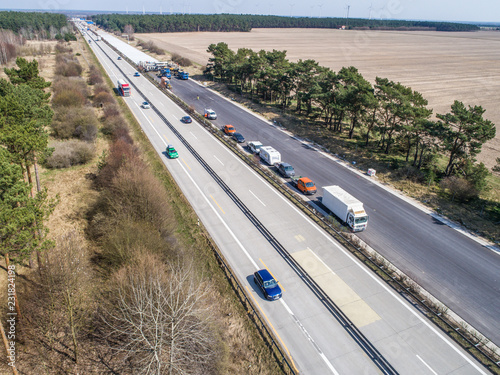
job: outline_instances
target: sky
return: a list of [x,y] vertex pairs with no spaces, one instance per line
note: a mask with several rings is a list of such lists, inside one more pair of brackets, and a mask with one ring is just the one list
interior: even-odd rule
[[349,11],[349,18],[393,19],[418,20],[468,21],[479,22],[500,22],[500,0],[338,0],[312,0],[308,1],[288,0],[194,0],[151,0],[147,1],[137,0],[18,0],[15,4],[15,9],[85,10],[112,11],[146,12],[179,13],[211,13],[254,14],[269,14],[285,16],[327,17],[346,17]]

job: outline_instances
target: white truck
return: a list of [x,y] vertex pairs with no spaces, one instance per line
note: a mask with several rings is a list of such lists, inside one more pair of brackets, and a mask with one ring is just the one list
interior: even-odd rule
[[327,208],[342,221],[348,225],[353,232],[362,231],[366,229],[369,216],[366,213],[363,207],[363,203],[338,186],[334,185],[335,186],[329,186],[323,187],[323,193],[322,204]]
[[259,154],[261,159],[271,166],[277,163],[281,162],[281,154],[271,146],[262,146],[260,149]]

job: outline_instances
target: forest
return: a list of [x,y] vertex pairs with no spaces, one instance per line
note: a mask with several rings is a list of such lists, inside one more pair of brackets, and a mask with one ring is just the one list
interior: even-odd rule
[[322,126],[330,136],[342,136],[350,140],[357,139],[356,146],[367,150],[371,153],[397,156],[412,168],[417,179],[427,180],[432,175],[448,183],[459,183],[463,188],[457,198],[467,200],[478,195],[485,188],[486,178],[490,173],[484,165],[476,163],[476,158],[485,142],[495,137],[496,131],[494,124],[483,117],[485,110],[480,106],[467,106],[458,101],[451,103],[451,113],[436,114],[437,119],[432,119],[432,110],[427,108],[428,102],[422,94],[398,82],[393,82],[386,78],[377,77],[373,86],[354,66],[341,68],[337,73],[311,59],[291,63],[286,57],[286,51],[255,51],[242,47],[235,52],[224,42],[209,45],[208,50],[212,55],[205,71],[209,78],[227,83],[236,91],[249,96],[252,100],[278,107],[304,119],[314,127]]
[[225,32],[234,31],[247,32],[254,28],[324,28],[335,29],[344,26],[349,29],[403,29],[407,30],[416,29],[424,29],[442,31],[477,31],[479,27],[469,24],[427,21],[381,20],[351,18],[347,20],[343,18],[324,18],[294,17],[251,15],[216,14],[209,15],[195,14],[151,15],[102,14],[91,16],[92,20],[98,25],[108,30],[124,32],[125,25],[130,25],[136,33],[204,31]]
[[45,35],[50,35],[50,30],[52,29],[59,30],[67,25],[67,19],[65,15],[53,13],[27,12],[1,11],[0,14],[0,29],[8,29],[20,34],[23,29],[30,30],[40,35],[43,39]]

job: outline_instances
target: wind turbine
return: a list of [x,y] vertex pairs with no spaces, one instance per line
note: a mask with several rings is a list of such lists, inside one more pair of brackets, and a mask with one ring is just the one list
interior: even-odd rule
[[325,4],[321,3],[319,5],[318,3],[319,11],[319,15],[317,16],[321,17],[322,13],[321,14],[322,6]]
[[369,9],[369,20],[371,20],[372,11],[373,7],[373,5],[372,7],[373,3],[371,3]]
[[350,5],[348,3],[346,6],[347,10],[346,17],[346,28],[348,28],[349,13],[350,9]]
[[289,4],[290,6],[290,17],[292,17],[292,12],[294,5],[295,7],[295,2],[294,4]]

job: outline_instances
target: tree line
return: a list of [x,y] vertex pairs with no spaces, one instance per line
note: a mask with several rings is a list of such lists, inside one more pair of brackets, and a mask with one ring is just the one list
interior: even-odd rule
[[52,13],[28,12],[0,11],[0,29],[7,29],[23,35],[27,39],[42,39],[53,38],[58,33],[63,33],[69,30],[66,16],[62,14]]
[[[315,123],[323,124],[332,136],[346,135],[350,139],[363,139],[362,147],[388,155],[403,155],[407,163],[418,170],[427,169],[446,177],[457,175],[469,180],[479,192],[484,186],[486,177],[489,173],[484,165],[474,163],[483,143],[495,137],[496,131],[494,124],[483,117],[485,110],[480,106],[467,106],[458,101],[453,102],[450,113],[436,115],[436,120],[431,119],[433,111],[427,107],[428,102],[420,92],[386,78],[376,77],[374,85],[367,81],[355,67],[345,67],[335,72],[311,59],[291,63],[286,57],[286,51],[254,51],[243,47],[234,52],[224,42],[209,45],[207,51],[212,54],[205,71],[210,77],[236,86],[240,93],[246,92],[252,99],[274,104],[284,109],[290,109]],[[446,155],[446,164],[442,168],[437,161],[438,155]]]
[[476,25],[446,22],[424,21],[411,21],[380,19],[382,20],[352,18],[347,20],[343,18],[323,18],[247,15],[221,14],[203,15],[198,14],[150,15],[104,14],[90,16],[97,25],[109,30],[125,32],[125,26],[130,25],[137,33],[166,32],[209,31],[240,31],[247,32],[254,28],[322,28],[337,29],[343,26],[353,29],[398,29],[402,28],[409,29],[425,29],[441,31],[475,31],[480,29]]
[[48,200],[46,190],[42,189],[36,176],[37,191],[34,190],[35,182],[33,175],[37,165],[37,159],[43,158],[48,152],[48,134],[46,130],[52,119],[53,113],[48,103],[50,95],[43,90],[51,85],[38,75],[38,64],[36,60],[29,62],[22,58],[17,58],[18,68],[4,69],[10,80],[0,79],[0,162],[2,166],[0,170],[0,245],[1,253],[7,261],[11,260],[17,263],[22,263],[31,258],[32,253],[42,251],[50,244],[46,239],[45,221],[53,208],[53,201]]

